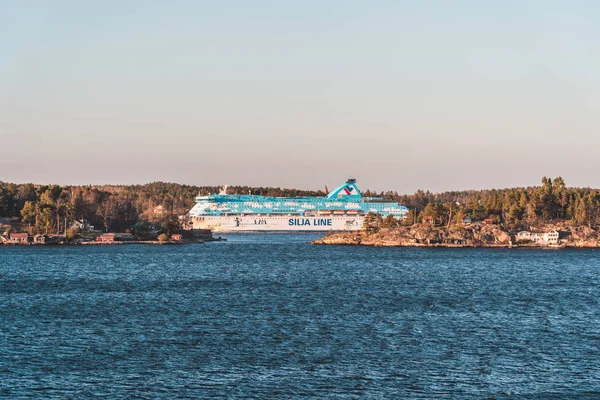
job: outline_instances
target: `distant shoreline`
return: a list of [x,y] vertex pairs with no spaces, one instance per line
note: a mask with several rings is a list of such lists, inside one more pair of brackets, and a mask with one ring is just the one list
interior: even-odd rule
[[440,244],[389,244],[353,243],[349,243],[325,240],[322,238],[310,242],[311,244],[318,245],[356,246],[369,247],[386,247],[390,248],[394,247],[399,248],[439,248],[462,249],[515,249],[538,250],[551,250],[574,249],[595,249],[600,247],[600,246],[582,246],[562,245],[556,246],[550,245],[546,246],[538,245],[462,245]]
[[67,241],[56,242],[36,243],[31,242],[23,243],[0,243],[0,247],[6,246],[9,247],[46,247],[69,246],[111,246],[115,245],[119,246],[124,245],[183,245],[202,244],[209,242],[227,241],[227,238],[217,237],[218,238],[200,239],[196,240],[172,241],[146,240],[132,240],[108,242],[92,241],[75,242]]
[[128,241],[124,242],[120,241],[110,243],[94,242],[66,243],[47,243],[43,244],[29,243],[21,243],[17,244],[13,243],[9,244],[4,244],[4,246],[11,247],[48,247],[71,246],[101,246],[124,245],[176,245],[197,244],[201,244],[205,242],[192,242],[188,243],[182,242],[170,242],[148,241]]
[[[547,225],[539,228],[546,233],[534,233],[537,241],[529,240],[521,240],[523,233],[528,237],[529,232],[509,233],[501,225],[476,223],[466,226],[436,227],[425,224],[418,224],[408,227],[384,228],[369,232],[365,230],[354,232],[332,232],[310,243],[318,245],[347,245],[381,247],[413,247],[436,248],[505,248],[538,249],[591,248],[599,248],[598,232],[590,228],[581,226]],[[555,235],[551,242],[542,239],[551,233]]]

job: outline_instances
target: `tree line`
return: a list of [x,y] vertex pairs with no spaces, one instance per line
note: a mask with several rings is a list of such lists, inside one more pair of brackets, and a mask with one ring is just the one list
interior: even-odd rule
[[551,222],[565,221],[577,225],[583,225],[593,228],[600,226],[600,190],[588,188],[575,188],[567,187],[562,177],[551,178],[543,177],[540,186],[482,190],[454,191],[435,193],[420,190],[411,195],[400,195],[394,192],[367,192],[366,195],[378,196],[391,199],[410,208],[404,225],[422,221],[423,217],[430,216],[440,225],[459,224],[466,215],[474,220],[491,219],[506,226],[507,229],[540,225]]
[[[143,222],[148,222],[161,226],[167,225],[171,228],[178,223],[178,216],[187,213],[195,204],[195,197],[218,193],[222,188],[215,186],[200,186],[184,185],[173,183],[157,182],[141,185],[118,185],[70,186],[22,184],[0,182],[0,218],[18,219],[29,226],[35,231],[43,233],[64,233],[77,220],[86,220],[97,229],[104,231],[112,231],[123,232]],[[234,186],[229,188],[229,193],[251,194],[267,196],[321,196],[321,192],[269,187]]]
[[[161,182],[137,185],[65,186],[4,183],[0,181],[0,218],[17,218],[39,232],[46,233],[64,232],[76,220],[86,219],[98,229],[106,231],[124,231],[143,221],[159,224],[177,224],[177,216],[185,214],[194,204],[196,196],[218,193],[221,188],[214,186],[195,186]],[[553,221],[569,221],[575,224],[596,227],[600,224],[600,191],[596,189],[567,187],[563,179],[559,177],[553,179],[544,177],[540,186],[500,189],[457,191],[434,193],[420,190],[411,195],[402,195],[392,191],[382,192],[364,191],[363,196],[383,197],[407,206],[410,210],[403,225],[421,221],[424,216],[430,216],[443,225],[458,223],[467,214],[473,219],[492,218],[499,223],[509,226],[544,224]],[[301,196],[322,196],[323,192],[267,187],[234,186],[229,189],[229,193],[249,194],[286,197]],[[397,223],[388,218],[384,225],[389,226]]]

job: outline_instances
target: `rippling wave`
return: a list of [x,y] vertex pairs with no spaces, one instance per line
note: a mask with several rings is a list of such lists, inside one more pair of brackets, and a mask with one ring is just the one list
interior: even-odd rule
[[0,247],[0,397],[13,398],[408,398],[600,398],[600,264],[597,251],[552,251],[496,249],[439,249],[315,246],[307,244],[313,235],[231,235],[228,242],[180,246]]

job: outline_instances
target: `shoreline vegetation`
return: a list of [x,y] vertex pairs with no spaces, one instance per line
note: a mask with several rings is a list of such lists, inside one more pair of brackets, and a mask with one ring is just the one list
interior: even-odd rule
[[[117,237],[114,244],[141,243],[192,243],[219,240],[207,236],[205,232],[193,232],[188,225],[188,221],[180,216],[184,215],[194,206],[196,196],[220,192],[220,186],[192,186],[173,183],[157,182],[141,185],[101,185],[71,186],[24,184],[7,183],[0,181],[0,244],[76,244],[94,242],[103,234],[114,232],[119,236],[130,235],[135,239]],[[231,186],[231,191],[235,192],[271,196],[317,196],[320,192],[270,187]],[[29,235],[26,243],[10,240],[11,233],[25,233]],[[181,240],[170,240],[174,234],[182,234]],[[167,235],[167,240],[158,240],[161,234]],[[113,244],[104,241],[100,244]]]
[[588,188],[568,188],[561,176],[553,179],[544,177],[540,186],[535,187],[454,192],[435,194],[420,191],[409,197],[400,197],[410,208],[407,218],[399,221],[392,218],[369,214],[365,219],[362,231],[330,233],[312,243],[323,244],[376,246],[430,247],[495,247],[528,248],[562,248],[566,247],[587,248],[599,247],[598,229],[600,225],[600,190]]
[[[563,179],[543,177],[540,186],[482,190],[451,191],[440,193],[419,190],[411,195],[401,195],[393,191],[377,192],[367,190],[362,193],[364,197],[379,197],[405,205],[410,209],[403,221],[368,213],[361,232],[329,234],[314,243],[325,244],[349,244],[398,246],[492,247],[598,247],[598,228],[600,224],[600,189],[567,187]],[[101,235],[116,231],[120,235],[130,235],[139,242],[155,242],[162,234],[168,238],[160,242],[196,241],[184,216],[194,204],[196,196],[216,193],[221,189],[216,186],[192,186],[173,183],[155,182],[143,185],[113,185],[67,186],[4,183],[0,181],[0,235],[6,237],[14,233],[28,233],[30,242],[52,244],[61,238],[66,242],[94,241]],[[229,193],[251,193],[256,195],[290,197],[299,196],[323,196],[323,191],[315,191],[262,187],[232,186]],[[539,238],[553,230],[558,237],[548,242]],[[182,234],[181,240],[172,240],[173,235]],[[522,237],[521,232],[529,232],[530,236]]]
[[518,240],[518,234],[507,232],[502,226],[497,224],[477,222],[466,226],[436,227],[426,224],[418,224],[408,227],[383,228],[374,232],[366,230],[350,232],[330,232],[323,237],[311,242],[318,245],[353,245],[383,247],[433,247],[456,248],[594,248],[600,247],[598,239],[598,231],[587,227],[579,227],[569,226],[562,223],[540,226],[536,230],[540,232],[558,232],[558,238],[555,242],[523,240]]
[[[140,240],[125,241],[103,242],[90,241],[80,242],[71,242],[65,241],[42,243],[19,243],[3,244],[7,246],[81,246],[110,246],[117,245],[115,246],[128,245],[178,245],[201,244],[208,242],[228,241],[224,238],[219,237],[207,240],[187,241],[168,241],[164,242],[157,240],[148,240],[144,241]],[[4,245],[0,242],[0,246]]]
[[127,245],[169,245],[202,244],[207,242],[226,241],[228,240],[220,236],[214,237],[210,230],[199,230],[195,232],[189,232],[185,235],[181,234],[177,234],[173,235],[169,238],[163,234],[159,235],[155,240],[142,240],[133,236],[125,236],[128,234],[113,234],[87,235],[72,239],[59,235],[52,235],[48,236],[42,235],[29,236],[28,234],[22,234],[12,235],[0,234],[0,245],[13,246],[82,246]]
[[[7,183],[0,181],[0,230],[0,234],[10,226],[15,231],[31,234],[58,235],[78,234],[77,230],[93,230],[99,232],[130,232],[139,236],[150,232],[156,237],[156,232],[164,231],[168,236],[182,229],[182,222],[178,216],[184,215],[194,206],[196,196],[218,193],[221,187],[216,186],[195,186],[161,182],[156,182],[140,185],[99,185],[69,186]],[[311,191],[265,187],[231,186],[231,192],[246,193],[269,196],[315,196],[323,194],[318,191]]]

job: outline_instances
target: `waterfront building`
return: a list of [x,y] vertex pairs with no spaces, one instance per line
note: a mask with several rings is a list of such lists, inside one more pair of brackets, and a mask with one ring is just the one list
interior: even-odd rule
[[97,243],[98,242],[105,243],[113,243],[115,240],[115,234],[111,233],[106,233],[96,238]]
[[29,235],[26,233],[10,233],[9,236],[9,241],[7,241],[11,244],[24,244],[29,242]]
[[548,232],[536,232],[522,231],[517,233],[516,238],[517,240],[530,241],[535,243],[546,244],[558,244],[560,235],[558,231],[552,230]]

